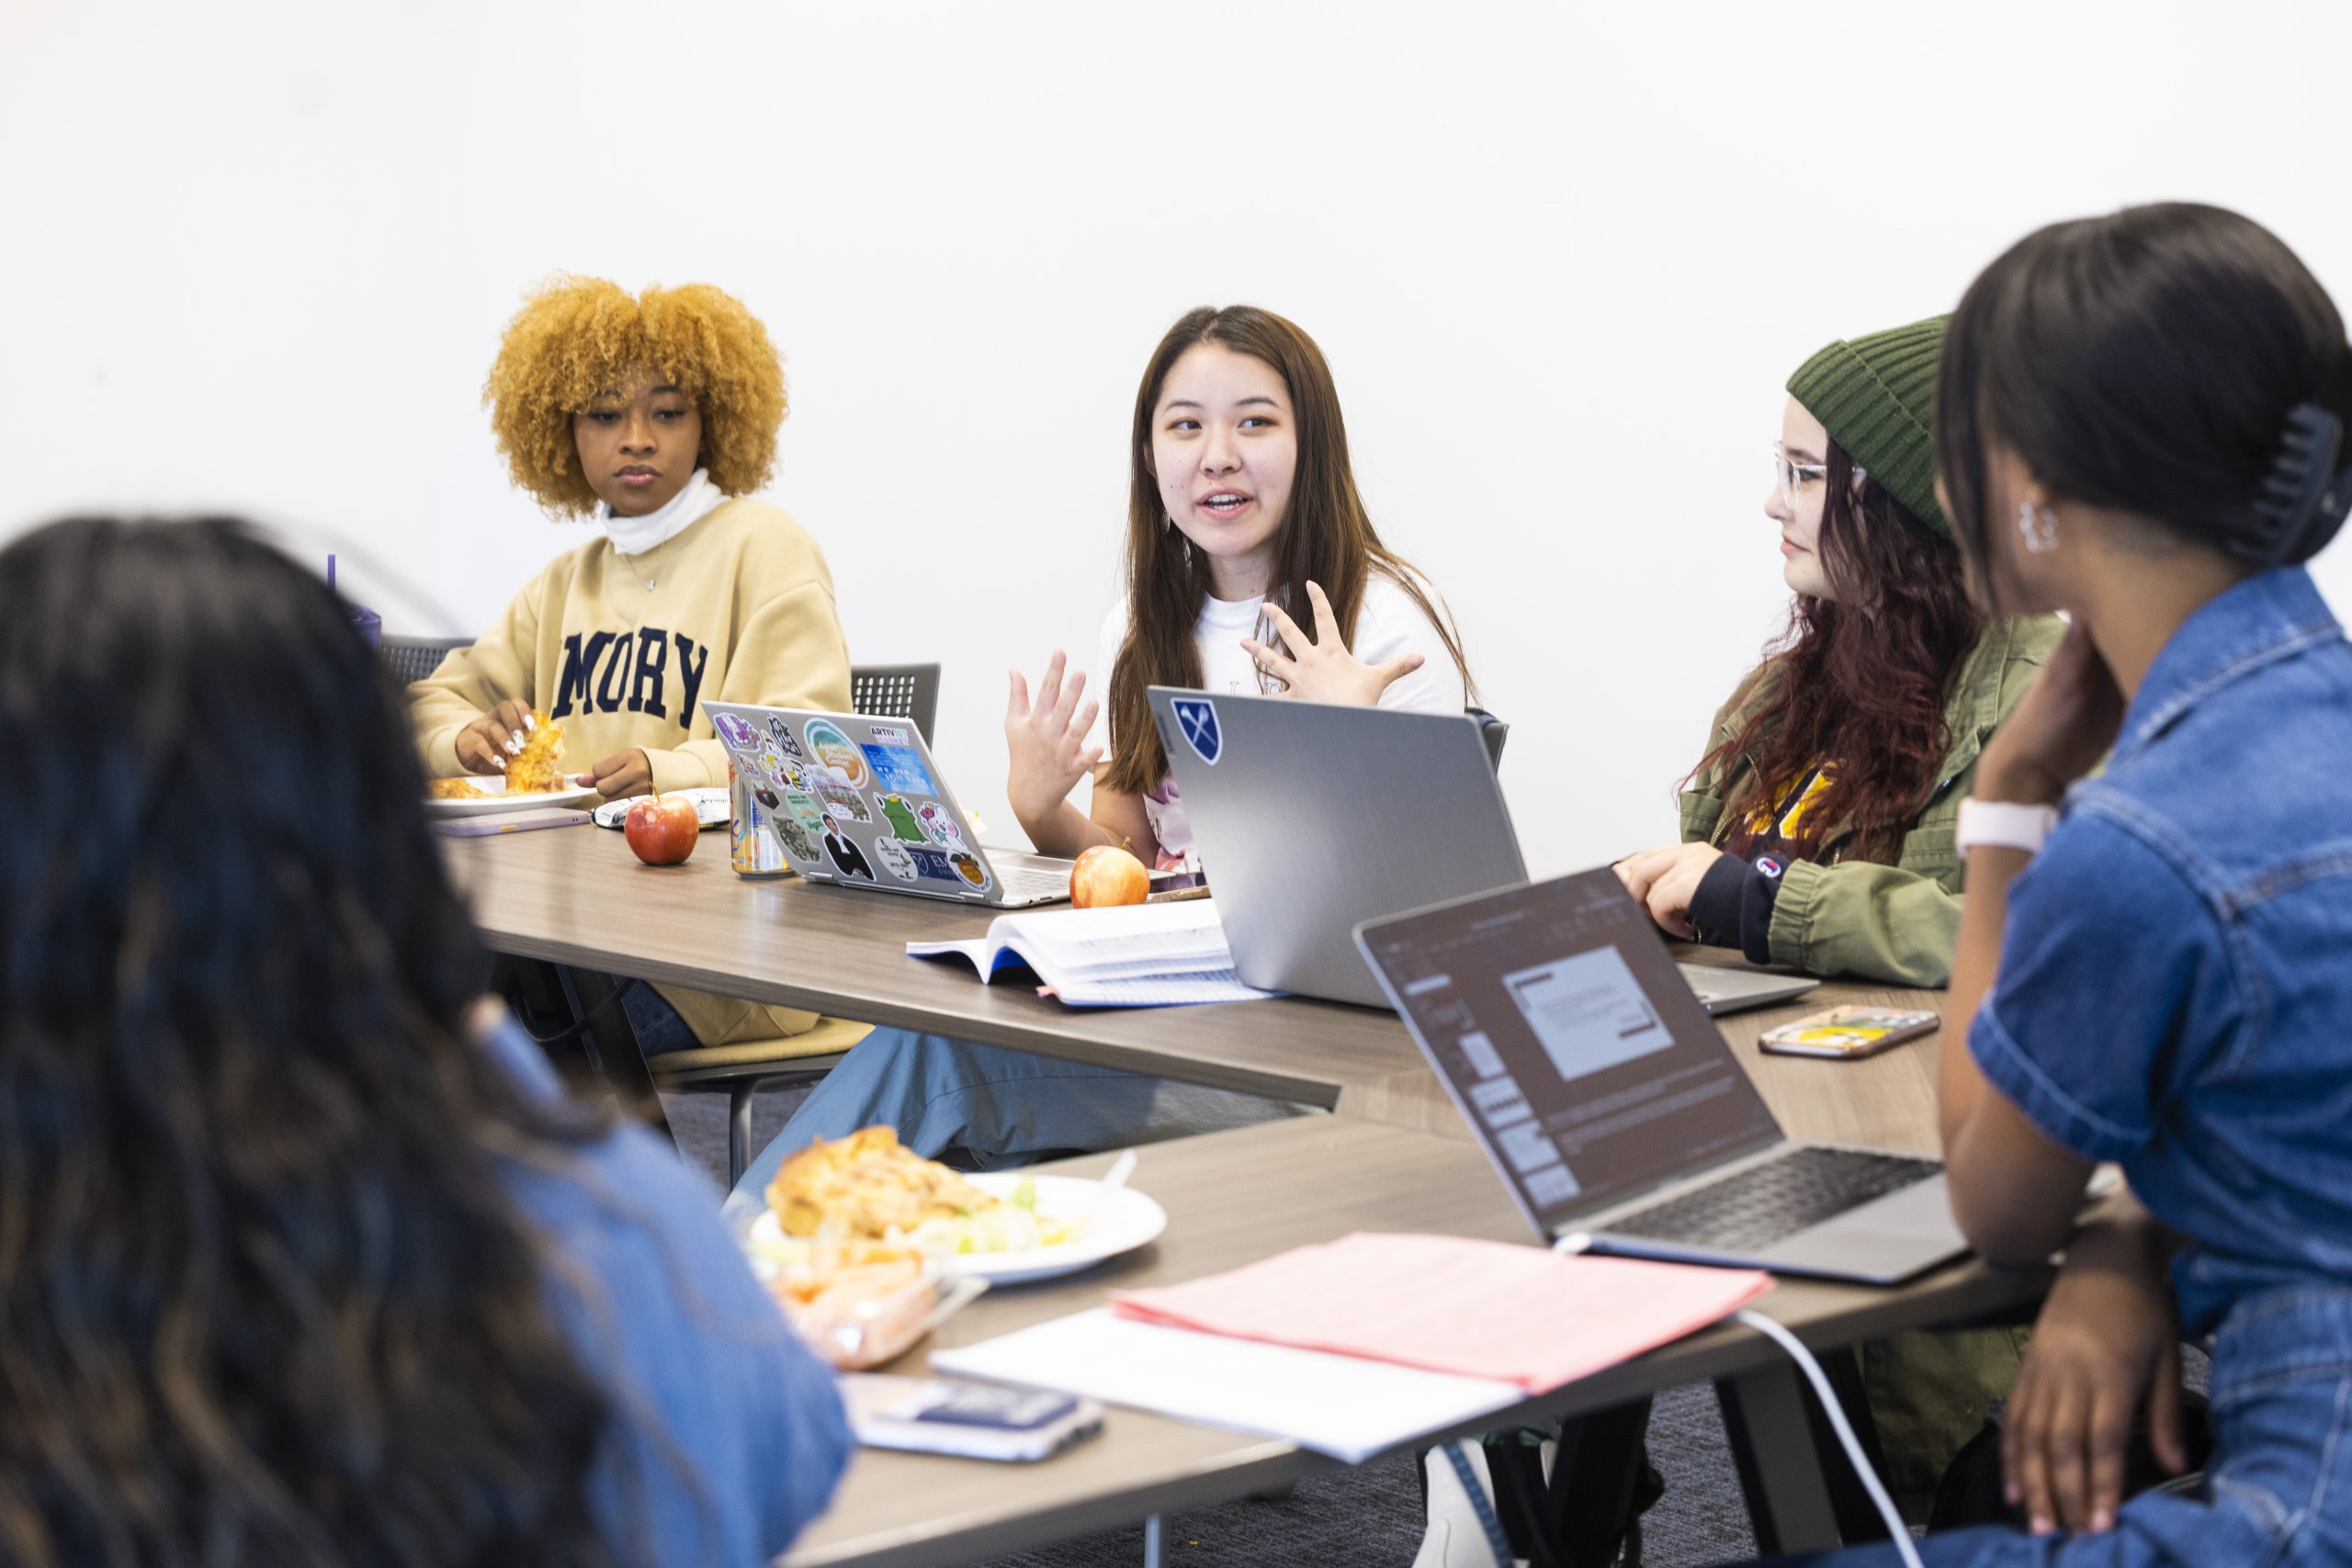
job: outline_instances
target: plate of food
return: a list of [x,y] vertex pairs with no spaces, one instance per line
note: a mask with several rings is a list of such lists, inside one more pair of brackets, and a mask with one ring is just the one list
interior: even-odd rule
[[577,805],[597,797],[596,789],[564,783],[551,789],[513,790],[504,777],[492,775],[474,778],[447,779],[428,781],[427,813],[438,817],[453,818]]
[[967,1175],[920,1156],[899,1144],[891,1129],[877,1125],[833,1141],[820,1141],[786,1159],[767,1191],[769,1209],[752,1226],[746,1243],[754,1259],[786,1268],[813,1247],[855,1242],[901,1247],[921,1252],[946,1274],[1011,1284],[1070,1273],[1145,1245],[1161,1234],[1168,1223],[1164,1209],[1143,1192],[1087,1179],[1016,1171]]
[[428,780],[426,806],[429,813],[440,817],[464,817],[570,805],[597,795],[594,788],[576,784],[559,767],[562,753],[561,727],[535,713],[536,726],[529,733],[520,752],[511,758],[504,773]]

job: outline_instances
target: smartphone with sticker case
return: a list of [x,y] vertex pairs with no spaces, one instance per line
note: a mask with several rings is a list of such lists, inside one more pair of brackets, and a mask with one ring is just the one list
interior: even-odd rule
[[1934,1011],[1888,1009],[1849,1004],[1811,1014],[1764,1032],[1759,1038],[1759,1048],[1767,1053],[1849,1060],[1870,1056],[1898,1043],[1932,1032],[1941,1021]]

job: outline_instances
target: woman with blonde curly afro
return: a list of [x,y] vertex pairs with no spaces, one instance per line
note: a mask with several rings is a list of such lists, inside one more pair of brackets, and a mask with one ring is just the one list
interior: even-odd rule
[[[599,536],[554,558],[478,639],[410,690],[418,741],[434,776],[501,773],[541,718],[560,725],[566,766],[607,798],[726,784],[728,761],[701,705],[710,700],[843,711],[850,705],[849,661],[829,569],[813,538],[782,509],[752,496],[770,478],[786,402],[780,362],[763,327],[737,299],[708,284],[649,288],[635,297],[607,280],[560,276],[530,296],[508,327],[483,391],[498,446],[515,481],[555,517],[594,520]],[[813,1015],[665,990],[674,1010],[639,987],[627,998],[649,1050],[804,1032]]]

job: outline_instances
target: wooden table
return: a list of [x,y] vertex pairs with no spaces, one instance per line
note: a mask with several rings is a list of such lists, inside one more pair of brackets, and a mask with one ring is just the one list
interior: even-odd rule
[[[707,834],[684,865],[657,869],[638,863],[619,834],[586,827],[448,840],[447,862],[471,899],[477,922],[493,949],[621,975],[1259,1094],[1467,1140],[1469,1133],[1396,1016],[1385,1012],[1295,998],[1181,1010],[1069,1010],[1019,985],[979,986],[961,965],[908,959],[905,943],[980,935],[994,913],[984,908],[808,884],[795,878],[752,882],[732,874],[720,834]],[[1789,1006],[1735,1015],[1722,1026],[1735,1051],[1791,1135],[1930,1154],[1938,1146],[1932,1114],[1936,1045],[1932,1039],[1857,1064],[1761,1055],[1756,1035],[1801,1011],[1849,1000],[1937,1009],[1938,994],[1836,984]],[[1684,957],[1736,964],[1736,955],[1692,949]]]
[[585,827],[449,840],[447,862],[471,899],[477,922],[494,950],[745,998],[1231,1089],[1334,1110],[1353,1093],[1385,1092],[1400,1076],[1424,1072],[1417,1051],[1393,1016],[1341,1005],[1289,998],[1202,1009],[1073,1010],[1037,997],[1027,985],[979,986],[965,965],[908,959],[905,943],[979,936],[997,913],[982,908],[809,884],[794,877],[753,882],[732,874],[722,835],[707,834],[684,865],[657,869],[639,863],[619,834]]
[[[1179,1282],[1359,1229],[1429,1231],[1531,1244],[1535,1239],[1474,1145],[1399,1128],[1316,1115],[1146,1147],[1133,1182],[1169,1211],[1169,1229],[1156,1244],[1067,1280],[991,1292],[937,1332],[938,1344],[965,1345],[1099,1304],[1105,1291]],[[797,1564],[951,1564],[1279,1486],[1334,1462],[1281,1441],[1217,1431],[1136,1411],[1112,1410],[1102,1437],[1036,1465],[1007,1466],[871,1450],[857,1453],[831,1510],[812,1525],[787,1561]],[[1786,1359],[1758,1333],[1730,1325],[1705,1331],[1475,1424],[1480,1430],[1542,1415],[1591,1413],[1691,1381],[1725,1380],[1740,1388],[1735,1417],[1749,1424],[1782,1546],[1833,1543],[1834,1532],[1804,1491],[1809,1443],[1760,1435],[1804,1429]],[[2047,1284],[2041,1274],[1996,1271],[1969,1260],[1898,1290],[1784,1281],[1760,1305],[1813,1344],[1831,1346],[2032,1301]],[[1106,1156],[1047,1168],[1098,1175]],[[888,1370],[922,1371],[928,1356],[920,1348]]]
[[[991,1293],[941,1331],[941,1343],[962,1344],[1098,1304],[1104,1289],[1180,1281],[1361,1228],[1423,1230],[1532,1243],[1533,1237],[1397,1019],[1385,1012],[1295,998],[1167,1010],[1068,1010],[1020,986],[980,987],[961,968],[907,959],[904,943],[978,935],[993,915],[982,908],[733,874],[714,836],[681,868],[643,867],[613,832],[567,829],[451,841],[447,856],[492,947],[515,954],[1271,1096],[1337,1111],[1147,1148],[1136,1183],[1168,1207],[1170,1230],[1155,1247],[1069,1281]],[[795,1563],[945,1564],[1281,1485],[1328,1461],[1283,1443],[1227,1434],[1136,1412],[1117,1411],[1102,1438],[1038,1466],[1005,1467],[867,1451],[855,1458],[835,1506],[791,1556]],[[1754,1463],[1743,1476],[1761,1542],[1786,1551],[1836,1543],[1836,1522],[1792,1369],[1759,1335],[1722,1327],[1579,1382],[1528,1407],[1558,1415],[1602,1410],[1689,1381],[1716,1380],[1735,1439]],[[1939,1010],[1939,994],[1834,983],[1791,1005],[1732,1016],[1721,1027],[1736,1057],[1792,1137],[1934,1153],[1935,1036],[1856,1064],[1764,1055],[1755,1043],[1764,1030],[1804,1011],[1849,1001]],[[2039,1299],[2047,1279],[1963,1263],[1897,1290],[1785,1282],[1766,1309],[1823,1347],[2001,1310]],[[1737,964],[1736,954],[1686,949],[1685,960]],[[1094,1158],[1065,1168],[1090,1175],[1104,1163]],[[891,1370],[921,1370],[922,1351]]]

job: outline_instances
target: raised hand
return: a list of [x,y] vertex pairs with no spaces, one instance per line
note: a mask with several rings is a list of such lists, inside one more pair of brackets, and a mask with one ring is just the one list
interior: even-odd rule
[[1024,677],[1017,669],[1010,674],[1010,699],[1005,726],[1010,762],[1007,787],[1008,803],[1035,840],[1035,824],[1050,818],[1080,781],[1102,760],[1102,748],[1085,743],[1100,710],[1094,700],[1081,702],[1087,677],[1083,671],[1067,671],[1066,656],[1058,649],[1051,657],[1033,701]]
[[1240,643],[1260,667],[1283,683],[1283,694],[1304,700],[1349,705],[1374,706],[1389,684],[1423,666],[1424,655],[1411,652],[1375,666],[1363,663],[1351,653],[1324,591],[1311,581],[1305,585],[1317,631],[1311,640],[1281,607],[1270,602],[1264,607],[1275,629],[1291,652],[1288,656],[1248,637]]

